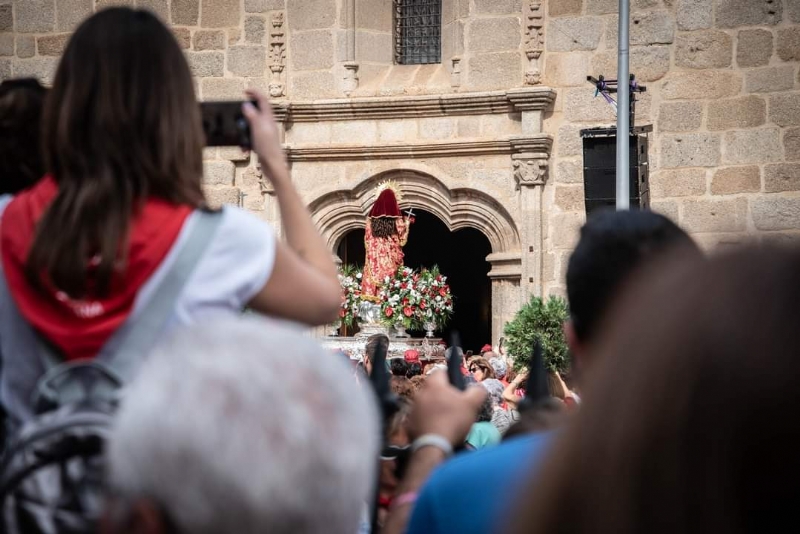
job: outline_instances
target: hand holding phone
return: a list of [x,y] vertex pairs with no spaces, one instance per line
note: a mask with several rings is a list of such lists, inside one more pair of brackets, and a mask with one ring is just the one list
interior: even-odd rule
[[[243,112],[244,101],[228,101],[226,102],[207,102],[201,103],[201,114],[203,127],[206,139],[206,146],[210,147],[221,146],[237,146],[247,151],[252,147],[250,126]],[[253,102],[254,106],[258,106],[258,102]]]
[[258,156],[263,170],[271,181],[282,180],[289,180],[289,173],[285,155],[282,148],[279,129],[270,103],[267,97],[255,90],[247,90],[247,96],[253,100],[255,104],[249,102],[243,103],[242,110],[250,126],[251,146]]

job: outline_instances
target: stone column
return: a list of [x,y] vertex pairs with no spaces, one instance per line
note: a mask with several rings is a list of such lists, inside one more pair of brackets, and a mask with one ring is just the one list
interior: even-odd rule
[[519,279],[492,279],[492,311],[491,344],[494,346],[499,343],[500,338],[504,336],[504,331],[505,325],[513,319],[516,313],[521,308],[520,295],[520,288]]
[[[551,141],[535,141],[533,137],[512,139],[512,164],[517,188],[520,192],[520,235],[522,242],[522,263],[518,306],[524,304],[533,295],[542,297],[544,292],[543,267],[544,250],[542,193],[547,177],[547,168]],[[543,115],[543,106],[527,97],[531,89],[509,90],[508,97],[521,114],[521,124],[523,136],[542,135]],[[543,94],[543,98],[553,98],[553,96]]]
[[543,234],[542,193],[547,177],[547,153],[522,152],[512,155],[512,162],[515,180],[520,191],[520,212],[522,247],[522,262],[521,297],[526,301],[533,295],[541,297],[543,293]]
[[522,272],[520,252],[491,253],[486,259],[491,265],[491,269],[488,275],[491,281],[491,307],[492,311],[491,342],[494,346],[503,335],[504,325],[511,320],[520,307],[520,280]]
[[[555,95],[551,90],[547,89],[519,88],[521,89],[512,89],[507,91],[507,97],[514,106],[515,110],[521,112],[521,130],[523,135],[528,135],[541,134],[543,129],[543,113],[547,106],[555,99]],[[531,95],[541,95],[537,98],[531,98]],[[548,103],[543,106],[543,102]]]

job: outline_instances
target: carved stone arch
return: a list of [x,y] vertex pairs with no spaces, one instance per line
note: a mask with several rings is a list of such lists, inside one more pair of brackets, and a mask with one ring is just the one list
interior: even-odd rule
[[492,254],[520,251],[520,235],[512,216],[500,203],[490,196],[478,190],[466,188],[447,188],[444,183],[431,175],[417,170],[400,169],[387,171],[371,176],[350,190],[340,190],[325,194],[311,202],[309,206],[314,221],[333,251],[345,234],[354,229],[363,228],[368,211],[376,198],[377,187],[382,181],[391,180],[398,184],[402,196],[401,207],[422,209],[431,212],[444,222],[451,231],[469,227],[479,230],[488,238],[492,248]]

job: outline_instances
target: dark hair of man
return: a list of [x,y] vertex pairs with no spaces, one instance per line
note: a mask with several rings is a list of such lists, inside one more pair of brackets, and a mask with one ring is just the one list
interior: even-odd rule
[[41,118],[47,91],[35,78],[7,80],[0,84],[0,194],[15,194],[31,186],[44,175],[44,165],[41,153]]
[[[149,197],[199,208],[205,203],[201,187],[203,132],[189,67],[171,31],[152,14],[127,8],[113,8],[102,11],[84,21],[72,36],[60,62],[44,112],[43,143],[46,167],[58,184],[58,193],[42,218],[27,261],[26,275],[32,284],[40,285],[42,277],[75,298],[85,295],[88,286],[100,296],[108,293],[114,271],[127,261],[127,243],[131,220]],[[97,256],[100,260],[90,282],[87,271],[90,258]]]
[[408,369],[406,375],[406,377],[410,379],[414,377],[422,374],[422,367],[420,363],[415,362],[408,364]]
[[390,217],[378,217],[369,219],[373,236],[380,238],[387,238],[393,235],[397,235],[396,218]]
[[408,365],[403,359],[399,358],[392,358],[390,361],[390,367],[392,375],[395,376],[406,377],[408,369]]
[[577,534],[598,532],[667,534],[677,532],[792,532],[800,530],[800,519],[795,508],[800,459],[797,450],[800,420],[791,415],[800,410],[800,360],[797,355],[800,250],[754,247],[702,261],[667,262],[655,272],[643,273],[625,292],[595,348],[597,364],[587,386],[581,410],[549,448],[553,453],[534,477],[517,514],[511,514],[518,526],[509,532],[541,533],[566,532]]
[[682,247],[699,253],[699,249],[687,233],[665,216],[644,210],[626,211],[602,211],[591,216],[581,230],[580,239],[570,258],[566,278],[568,300],[571,318],[578,339],[584,342],[592,338],[598,325],[624,283],[629,280],[630,276],[644,264],[668,250]]

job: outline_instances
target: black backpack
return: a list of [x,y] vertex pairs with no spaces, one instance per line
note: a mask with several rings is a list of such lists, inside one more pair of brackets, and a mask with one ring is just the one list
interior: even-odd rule
[[[9,437],[0,468],[0,532],[10,534],[75,534],[94,533],[103,507],[104,471],[104,448],[124,383],[132,376],[163,330],[186,281],[201,257],[221,219],[221,214],[199,212],[172,264],[149,301],[134,319],[127,321],[111,338],[98,357],[88,362],[66,363],[45,343],[39,339],[39,354],[45,372],[38,381],[31,402],[37,415]],[[0,275],[0,285],[9,299],[5,282]]]

